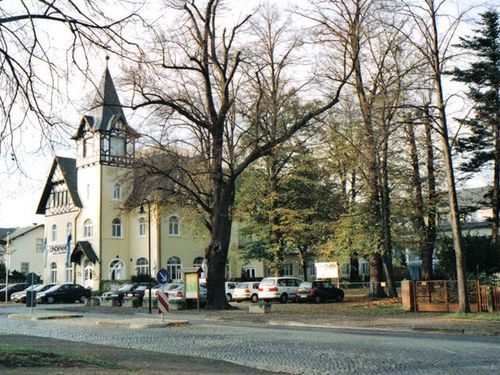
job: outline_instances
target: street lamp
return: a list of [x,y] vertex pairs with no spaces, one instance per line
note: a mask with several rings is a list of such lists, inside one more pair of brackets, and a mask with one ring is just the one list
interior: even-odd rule
[[5,284],[6,282],[5,291],[5,301],[7,304],[8,300],[8,278],[10,270],[10,232],[7,232],[6,247],[6,251],[5,255],[6,261],[6,265],[5,270],[6,268]]
[[140,214],[144,214],[145,212],[143,204],[146,202],[148,207],[148,258],[149,278],[149,282],[148,286],[149,294],[149,302],[148,300],[149,306],[149,314],[153,313],[152,312],[152,304],[151,279],[152,275],[151,256],[151,213],[150,211],[151,207],[151,203],[149,199],[144,198],[141,203],[140,209],[139,212]]

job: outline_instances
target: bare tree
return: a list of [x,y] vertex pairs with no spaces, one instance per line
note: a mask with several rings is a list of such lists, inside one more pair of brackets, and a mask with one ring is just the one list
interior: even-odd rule
[[[74,63],[81,71],[86,72],[90,62],[87,58],[88,48],[94,47],[111,51],[123,51],[127,44],[121,29],[135,16],[131,14],[123,18],[113,20],[106,16],[106,3],[92,0],[59,2],[42,0],[18,1],[3,1],[0,10],[0,153],[9,152],[14,160],[19,140],[16,134],[29,130],[34,116],[43,132],[46,128],[60,123],[52,108],[59,93],[60,78],[66,78],[64,65]],[[66,49],[66,62],[63,56],[57,54],[57,49]]]
[[[412,22],[406,35],[409,42],[416,48],[428,65],[431,74],[430,81],[434,86],[437,115],[436,119],[441,140],[449,197],[450,219],[452,230],[454,247],[456,256],[457,277],[459,297],[459,310],[463,312],[469,312],[469,306],[466,285],[465,263],[455,181],[446,109],[446,102],[443,87],[443,74],[449,54],[449,49],[455,32],[463,13],[452,19],[448,19],[449,25],[445,31],[438,29],[438,20],[447,1],[422,0],[418,2],[403,2],[406,14],[411,17]],[[416,38],[418,32],[421,38]]]
[[[250,62],[251,48],[246,49],[243,40],[252,34],[244,33],[249,25],[250,16],[244,18],[231,27],[223,27],[224,2],[217,0],[199,1],[171,1],[181,15],[173,33],[158,33],[151,55],[144,55],[142,70],[134,69],[131,73],[131,81],[136,93],[132,107],[137,109],[149,107],[165,120],[165,125],[157,129],[156,141],[168,142],[172,135],[167,136],[168,130],[185,131],[177,146],[188,151],[197,162],[199,176],[206,176],[202,183],[191,174],[179,183],[205,213],[207,227],[210,233],[210,240],[204,253],[208,264],[207,286],[208,290],[207,309],[222,309],[228,307],[224,290],[224,279],[232,222],[232,211],[235,199],[236,180],[246,168],[313,122],[316,117],[327,111],[337,103],[340,92],[351,72],[343,60],[338,61],[339,69],[343,74],[336,78],[336,88],[320,102],[312,102],[306,110],[297,111],[282,127],[277,136],[263,137],[264,133],[273,129],[262,129],[262,117],[242,116],[238,113],[246,100],[244,87],[249,84],[247,78],[254,67]],[[172,172],[167,178],[176,179],[176,175]],[[301,99],[301,93],[297,91],[297,99]],[[262,96],[262,91],[253,95]],[[263,85],[262,89],[270,90]],[[170,141],[170,149],[174,146]]]

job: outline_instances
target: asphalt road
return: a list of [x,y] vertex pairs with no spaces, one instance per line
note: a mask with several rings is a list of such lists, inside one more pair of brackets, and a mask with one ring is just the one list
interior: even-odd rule
[[95,327],[93,321],[97,316],[89,316],[83,319],[48,321],[22,321],[7,319],[5,315],[0,315],[0,334],[19,334],[107,345],[118,347],[142,349],[166,353],[222,360],[260,369],[296,374],[495,374],[500,370],[500,337],[464,336],[402,332],[392,332],[380,330],[364,330],[275,327],[246,323],[207,321],[199,320],[186,327],[132,330],[128,329]]

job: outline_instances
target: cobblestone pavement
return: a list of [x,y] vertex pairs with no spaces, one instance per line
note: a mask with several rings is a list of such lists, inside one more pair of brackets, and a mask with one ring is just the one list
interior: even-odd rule
[[[215,314],[193,314],[183,313],[183,317],[191,315],[191,325],[177,328],[137,330],[95,327],[95,321],[111,317],[107,314],[86,312],[84,318],[52,321],[22,321],[6,319],[6,314],[10,309],[0,309],[0,334],[22,334],[123,347],[222,360],[261,369],[296,374],[452,374],[459,373],[490,374],[497,373],[500,366],[500,337],[443,335],[375,330],[353,330],[337,328],[288,327],[270,326],[255,322],[220,321]],[[115,315],[115,319],[131,319],[130,315]],[[142,315],[133,318],[151,319]]]

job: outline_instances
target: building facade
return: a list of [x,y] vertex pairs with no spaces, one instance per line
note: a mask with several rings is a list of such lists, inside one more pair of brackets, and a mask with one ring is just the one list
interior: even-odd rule
[[[130,173],[136,153],[136,141],[139,135],[127,122],[110,74],[107,68],[100,83],[90,112],[82,117],[77,131],[73,139],[76,143],[77,154],[76,159],[55,156],[36,213],[45,215],[45,248],[43,259],[42,279],[46,282],[74,282],[96,290],[111,284],[129,280],[133,275],[150,274],[154,277],[160,268],[167,268],[171,279],[180,279],[182,268],[203,264],[204,249],[208,239],[208,233],[201,231],[193,218],[194,214],[178,207],[161,205],[153,199],[145,198],[134,207],[127,207],[127,201],[133,190],[133,180]],[[238,223],[234,225],[226,278],[240,277],[243,266],[253,270],[253,277],[262,277],[264,273],[262,262],[243,265],[238,256]]]

